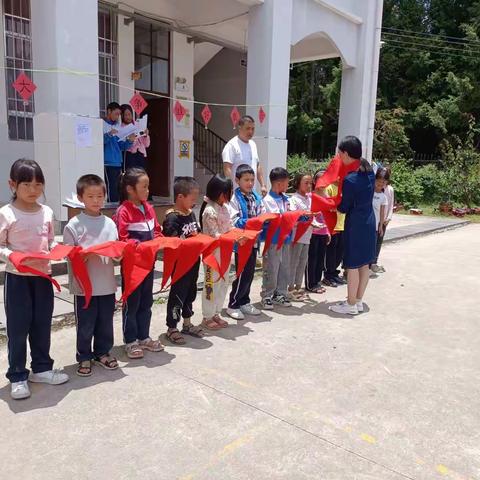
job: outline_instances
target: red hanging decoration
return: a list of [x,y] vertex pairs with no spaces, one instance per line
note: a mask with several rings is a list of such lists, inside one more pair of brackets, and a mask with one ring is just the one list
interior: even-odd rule
[[181,103],[177,100],[175,103],[174,108],[174,115],[177,121],[177,122],[181,122],[184,117],[186,114],[186,110]]
[[202,110],[201,115],[203,120],[205,124],[205,128],[208,128],[208,124],[210,121],[212,117],[212,113],[207,103]]
[[27,102],[33,94],[37,87],[29,77],[23,72],[17,77],[17,78],[13,84],[12,84],[14,88],[22,98],[24,102]]
[[141,114],[148,105],[148,103],[143,97],[140,93],[136,92],[134,96],[133,95],[129,102],[133,109],[137,115],[138,116]]
[[262,125],[265,120],[266,118],[266,114],[263,108],[264,107],[260,107],[259,112],[259,120]]
[[230,116],[233,126],[234,130],[236,128],[241,117],[240,113],[237,107],[235,105],[232,110]]

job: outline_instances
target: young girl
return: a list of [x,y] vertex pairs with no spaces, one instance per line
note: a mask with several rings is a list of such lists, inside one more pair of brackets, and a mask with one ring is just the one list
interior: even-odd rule
[[377,230],[376,253],[375,261],[371,267],[371,270],[375,273],[384,273],[385,271],[383,266],[378,265],[378,259],[382,246],[386,228],[393,215],[393,204],[394,198],[393,188],[388,184],[390,177],[390,172],[385,168],[379,168],[376,173],[375,190],[373,201],[373,205],[376,218]]
[[[200,224],[204,234],[217,238],[222,234],[226,233],[233,228],[228,209],[226,205],[231,199],[233,189],[233,185],[231,180],[217,174],[208,183],[206,189],[206,195],[200,211]],[[202,307],[203,319],[202,326],[210,330],[216,330],[223,327],[227,327],[228,323],[220,317],[229,284],[229,272],[227,271],[224,279],[220,278],[217,272],[213,271],[209,266],[204,265],[205,276],[203,293],[202,294]],[[215,255],[218,261],[220,260],[219,250],[217,248]]]
[[[116,223],[119,235],[119,240],[124,241],[132,239],[138,242],[147,241],[162,235],[160,226],[153,208],[147,201],[149,190],[149,178],[143,169],[131,168],[120,176],[120,198],[121,204],[117,210],[114,219]],[[163,345],[157,340],[152,340],[149,335],[151,316],[151,309],[153,302],[153,291],[154,264],[151,271],[137,288],[128,298],[123,310],[123,332],[127,356],[132,359],[144,358],[144,350],[158,352],[164,349]]]
[[[142,135],[136,136],[131,147],[126,150],[125,155],[124,169],[125,171],[131,168],[139,168],[146,169],[146,160],[147,154],[146,150],[150,145],[150,139],[148,129],[146,129]],[[121,111],[122,125],[124,126],[135,122],[132,107],[128,104],[123,104],[121,107]]]
[[[311,225],[301,238],[296,243],[291,245],[290,264],[290,273],[289,292],[291,299],[300,301],[306,298],[305,293],[302,289],[303,277],[306,270],[310,243],[312,235],[313,228]],[[293,186],[296,191],[290,198],[290,208],[292,211],[299,210],[311,211],[311,203],[312,177],[311,175],[299,173],[295,177],[293,181]]]
[[[0,209],[0,259],[7,263],[4,289],[8,344],[8,355],[9,367],[6,375],[11,383],[11,395],[15,400],[29,397],[30,393],[27,381],[45,383],[56,385],[67,382],[69,378],[67,374],[52,369],[53,361],[49,355],[54,296],[51,282],[47,279],[27,273],[19,273],[8,259],[13,252],[23,252],[48,253],[54,244],[53,212],[49,207],[39,204],[38,199],[43,195],[45,182],[42,170],[37,163],[31,160],[19,159],[11,167],[9,184],[13,194],[12,201]],[[50,262],[43,260],[31,260],[28,265],[47,274],[51,273]],[[27,337],[30,345],[32,374],[26,367]]]

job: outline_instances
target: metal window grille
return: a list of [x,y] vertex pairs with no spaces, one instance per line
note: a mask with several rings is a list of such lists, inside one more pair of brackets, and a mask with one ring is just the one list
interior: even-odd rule
[[3,0],[3,12],[5,43],[5,58],[6,94],[9,140],[33,140],[34,95],[30,98],[28,102],[24,102],[12,85],[19,74],[24,70],[33,81],[33,75],[29,70],[33,68],[30,4],[30,0]]
[[98,14],[99,50],[99,78],[100,100],[100,116],[106,116],[106,106],[113,101],[118,101],[118,47],[117,24],[117,16],[115,11],[107,6],[100,6]]

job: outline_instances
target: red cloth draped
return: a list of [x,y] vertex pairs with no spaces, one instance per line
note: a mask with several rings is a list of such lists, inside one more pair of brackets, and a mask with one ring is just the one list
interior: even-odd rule
[[[280,249],[288,236],[290,234],[300,218],[300,217],[305,216],[309,216],[309,220],[304,222],[300,222],[297,227],[297,233],[294,239],[294,243],[303,235],[313,221],[313,217],[311,217],[310,212],[298,210],[296,211],[288,211],[281,215],[280,230],[277,247],[278,251]],[[300,228],[300,236],[297,235]]]
[[312,212],[317,213],[322,212],[324,219],[330,234],[333,234],[337,221],[337,208],[341,200],[341,196],[331,197],[322,197],[316,193],[312,193]]

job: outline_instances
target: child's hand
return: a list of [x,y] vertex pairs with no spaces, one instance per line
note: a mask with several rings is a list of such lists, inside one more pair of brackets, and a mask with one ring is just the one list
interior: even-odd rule
[[135,134],[132,134],[128,136],[127,139],[129,141],[133,143],[136,137]]
[[109,133],[111,136],[115,136],[118,132],[119,131],[115,129],[111,129]]
[[144,135],[147,136],[149,135],[149,131],[147,127],[144,131]]
[[329,245],[331,242],[331,235],[329,234],[327,234],[327,240],[326,245]]
[[381,236],[383,236],[384,232],[383,226],[384,225],[380,224],[378,230],[378,234]]

